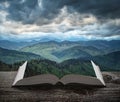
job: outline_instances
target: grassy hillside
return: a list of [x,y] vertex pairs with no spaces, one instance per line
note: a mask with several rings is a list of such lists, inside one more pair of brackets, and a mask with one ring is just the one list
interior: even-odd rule
[[38,59],[43,58],[41,56],[34,54],[25,52],[21,52],[13,50],[11,50],[0,48],[0,61],[2,61],[9,64],[12,63],[18,62],[21,61],[29,60],[34,59]]

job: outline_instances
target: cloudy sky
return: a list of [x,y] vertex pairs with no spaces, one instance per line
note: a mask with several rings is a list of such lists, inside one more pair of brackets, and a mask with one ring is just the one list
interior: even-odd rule
[[49,38],[63,40],[89,40],[104,39],[109,40],[116,39],[120,39],[120,0],[0,0],[0,39],[3,40],[39,40],[45,38]]

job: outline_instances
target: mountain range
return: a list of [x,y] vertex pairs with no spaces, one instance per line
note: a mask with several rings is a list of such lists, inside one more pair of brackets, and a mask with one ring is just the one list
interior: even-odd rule
[[0,61],[4,62],[5,63],[11,64],[12,63],[23,61],[34,59],[40,59],[43,58],[39,55],[33,54],[34,53],[22,52],[13,50],[3,49],[5,48],[0,48]]
[[33,44],[37,43],[37,41],[29,41],[27,42],[23,41],[25,42],[21,41],[16,42],[18,41],[12,41],[4,40],[0,40],[0,47],[7,49],[14,50],[18,50],[26,46],[29,46]]
[[[61,42],[51,41],[35,43],[28,45],[30,44],[27,44],[24,46],[19,45],[19,48],[13,47],[13,48],[17,50],[5,49],[8,45],[9,46],[11,45],[6,43],[6,47],[4,48],[1,48],[0,46],[0,61],[3,61],[0,63],[5,63],[0,65],[1,66],[6,65],[5,70],[11,70],[12,67],[9,67],[10,64],[14,65],[14,63],[18,63],[22,61],[28,60],[31,61],[30,68],[33,67],[32,70],[36,73],[40,72],[38,71],[40,70],[44,70],[42,68],[43,66],[46,70],[42,71],[47,73],[52,70],[53,67],[54,71],[52,72],[58,73],[60,68],[64,69],[65,73],[68,72],[68,74],[70,70],[74,70],[74,68],[78,68],[77,70],[73,71],[77,73],[77,71],[82,73],[82,69],[78,69],[82,66],[82,68],[87,67],[85,66],[90,67],[90,60],[92,60],[100,66],[102,70],[113,71],[120,70],[120,47],[119,45],[120,41],[118,40],[108,41],[104,41],[100,40],[102,41],[81,41],[73,42],[67,41]],[[44,64],[40,64],[39,62],[43,63],[42,62],[43,60]],[[51,66],[51,70],[47,67]],[[14,67],[16,68],[19,67],[15,65]],[[73,67],[72,68],[72,69],[69,68]],[[4,70],[4,68],[1,69]],[[88,62],[89,60],[89,64]]]
[[105,55],[100,56],[96,56],[92,58],[91,59],[97,63],[99,64],[97,65],[100,65],[103,69],[104,70],[108,70],[106,71],[111,70],[111,71],[114,70],[120,70],[120,51],[115,51],[117,52],[113,52]]
[[82,58],[82,59],[86,58],[90,58],[94,56],[104,55],[112,52],[119,51],[120,51],[120,45],[119,47],[120,42],[119,40],[107,41],[101,40],[99,41],[84,41],[72,42],[68,41],[60,42],[52,41],[44,42],[40,42],[36,44],[34,44],[30,46],[24,47],[21,49],[20,50],[25,52],[29,52],[37,54],[47,59],[54,61],[59,62],[59,63],[65,60],[78,58]]

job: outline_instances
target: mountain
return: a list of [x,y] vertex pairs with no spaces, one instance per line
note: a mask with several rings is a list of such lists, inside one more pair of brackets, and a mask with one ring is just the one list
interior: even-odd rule
[[0,40],[0,47],[8,49],[17,50],[15,49],[20,49],[24,47],[39,43],[46,43],[46,44],[50,42],[65,44],[71,45],[80,44],[82,46],[91,46],[95,47],[99,49],[105,50],[106,49],[107,51],[111,50],[109,51],[113,50],[115,51],[120,50],[120,45],[119,47],[120,41],[120,40],[113,40],[109,41],[103,40],[98,40],[84,41],[62,41],[58,39],[54,39],[54,40],[50,38],[43,38],[41,39],[28,41],[24,42],[26,41],[14,41],[4,40]]
[[21,51],[30,52],[40,55],[45,58],[53,61],[60,62],[64,61],[64,60],[79,58],[91,58],[93,56],[97,56],[107,54],[115,51],[119,51],[120,50],[120,46],[119,45],[120,41],[119,40],[107,41],[101,40],[98,40],[94,41],[80,41],[74,42],[66,41],[60,42],[52,41],[44,42],[40,42],[36,44],[33,44],[33,45],[22,48]]
[[6,63],[13,63],[21,61],[29,60],[34,59],[39,59],[43,57],[40,56],[35,54],[24,52],[17,51],[13,50],[3,49],[5,48],[0,48],[0,61],[2,61]]
[[52,54],[53,52],[58,51],[62,51],[69,48],[73,46],[74,45],[72,45],[68,43],[69,44],[63,43],[52,41],[48,41],[50,42],[41,42],[37,44],[32,45],[27,47],[22,48],[21,51],[30,52],[40,55],[45,58],[51,60],[59,62],[62,60],[60,59],[56,56]]
[[[120,49],[120,45],[119,47],[120,41],[118,40],[106,41],[102,40],[92,41],[80,41],[74,42],[68,41],[58,42],[54,41],[42,42],[37,43],[37,41],[31,41],[31,43],[25,45],[22,41],[22,43],[18,42],[17,43],[13,42],[6,41],[4,40],[5,41],[0,41],[6,48],[10,48],[17,49],[21,48],[20,51],[9,50],[2,48],[0,48],[0,60],[6,63],[12,63],[24,60],[32,59],[45,58],[54,61],[59,62],[59,63],[64,61],[67,60],[72,59],[89,60],[93,59],[95,61],[99,64],[106,68],[103,69],[105,69],[110,68],[108,69],[113,69],[113,67],[116,69],[118,69],[119,65],[120,64],[115,62],[117,62],[117,59],[116,59],[118,55],[114,59],[114,53],[116,54],[117,50],[119,53]],[[19,44],[19,48],[18,46]]]
[[116,51],[120,51],[120,40],[113,40],[109,41],[105,40],[95,40],[91,41],[80,41],[80,44],[84,46],[92,46],[104,51],[106,53],[108,53]]
[[[120,71],[120,51],[115,51],[117,52],[113,52],[105,55],[100,56],[96,56],[92,58],[87,60],[79,59],[71,59],[64,61],[60,63],[59,63],[45,59],[33,60],[29,60],[28,63],[27,68],[25,73],[25,77],[27,77],[40,74],[49,74],[47,73],[53,74],[61,78],[63,76],[67,74],[77,74],[86,75],[95,76],[95,74],[92,66],[90,62],[90,60],[92,60],[98,65],[99,65],[101,70],[104,71]],[[6,64],[0,61],[0,70],[7,70],[11,71],[13,70],[17,70],[19,66],[23,64],[23,60],[22,62],[18,62],[14,64],[10,65],[12,64]]]
[[47,42],[53,40],[57,42],[58,40],[58,42],[62,41],[58,39],[53,38],[55,39],[48,37],[50,38],[43,38],[29,41],[14,41],[4,40],[0,40],[0,47],[7,49],[16,50],[18,50],[24,47],[29,46],[35,44],[39,42]]
[[94,47],[90,46],[83,46],[77,45],[79,46],[74,46],[70,48],[66,49],[62,51],[54,51],[52,54],[59,58],[62,58],[63,60],[77,58],[88,58],[92,56],[101,55],[103,52]]
[[17,42],[5,40],[0,40],[0,47],[7,49],[16,50],[18,50],[26,46],[29,46],[33,44],[37,43],[37,41],[25,42]]
[[115,51],[117,52],[113,52],[105,55],[93,57],[92,60],[93,60],[98,63],[98,65],[102,66],[103,70],[120,70],[120,51]]
[[81,49],[81,52],[79,47],[78,49],[78,45],[80,48],[79,43],[71,42],[66,42],[68,41],[62,42],[48,41],[50,42],[41,42],[37,44],[32,45],[27,47],[22,48],[21,51],[30,52],[40,55],[45,58],[53,61],[60,62],[61,62],[68,59],[75,58],[77,58],[81,55],[78,54],[80,54],[84,57],[89,56],[89,53],[87,52],[82,51]]

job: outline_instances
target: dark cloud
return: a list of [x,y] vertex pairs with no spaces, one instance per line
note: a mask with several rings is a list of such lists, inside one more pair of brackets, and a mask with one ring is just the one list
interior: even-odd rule
[[[0,16],[2,16],[0,21],[1,25],[1,29],[7,27],[9,28],[8,32],[17,34],[27,32],[42,32],[46,33],[53,32],[51,33],[57,32],[66,33],[70,33],[71,36],[73,32],[77,34],[75,35],[83,35],[87,36],[87,35],[91,36],[102,37],[106,37],[119,36],[120,34],[120,8],[119,3],[120,5],[120,0],[0,0]],[[8,3],[3,5],[2,3],[6,3],[4,2]]]
[[[44,18],[51,20],[52,19],[56,17],[59,13],[60,9],[61,9],[65,6],[67,6],[70,13],[75,12],[79,12],[81,14],[85,14],[87,13],[95,15],[98,18],[102,21],[102,20],[107,19],[112,19],[119,18],[120,16],[120,8],[119,3],[120,5],[120,0],[86,0],[25,0],[22,2],[24,0],[6,0],[7,1],[11,4],[10,5],[8,9],[9,13],[8,19],[9,18],[18,21],[22,21],[24,23],[35,23],[39,21],[39,19]],[[39,2],[41,1],[42,5],[42,8],[39,7]],[[50,21],[47,21],[43,23],[47,24],[45,23],[50,23]],[[1,0],[0,2],[6,1],[5,0]],[[41,24],[44,22],[40,22]]]

